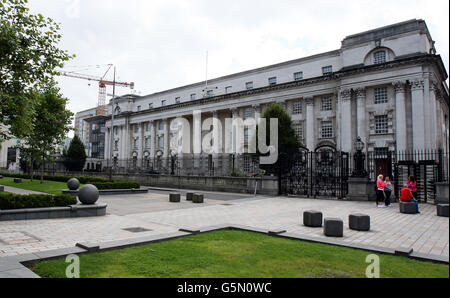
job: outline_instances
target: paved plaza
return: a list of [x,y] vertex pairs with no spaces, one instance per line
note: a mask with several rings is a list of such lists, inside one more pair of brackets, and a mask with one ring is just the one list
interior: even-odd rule
[[[108,215],[104,217],[0,222],[0,257],[13,256],[57,249],[74,247],[77,242],[87,242],[94,243],[135,238],[174,232],[181,228],[199,229],[210,226],[226,224],[241,225],[263,229],[281,229],[291,233],[324,239],[323,230],[303,226],[302,211],[313,210],[323,211],[324,217],[335,217],[343,219],[346,226],[344,242],[392,248],[406,246],[413,247],[414,251],[449,258],[449,218],[436,217],[436,207],[431,205],[421,205],[421,215],[407,215],[399,213],[397,203],[390,208],[376,208],[375,203],[339,201],[278,197],[256,197],[238,194],[205,193],[205,205],[196,205],[183,199],[181,204],[168,203],[168,193],[163,190],[151,190],[149,194],[121,196],[102,196],[100,201],[108,204]],[[348,229],[348,216],[352,213],[362,213],[372,216],[372,232],[356,232]],[[138,232],[127,229],[139,228]]]

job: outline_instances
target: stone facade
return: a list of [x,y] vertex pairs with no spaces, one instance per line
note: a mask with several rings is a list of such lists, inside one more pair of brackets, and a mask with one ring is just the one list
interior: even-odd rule
[[[193,116],[193,111],[201,111],[202,119],[213,118],[213,123],[221,122],[225,127],[225,119],[253,117],[258,118],[263,114],[268,104],[275,102],[281,103],[291,115],[296,129],[303,144],[312,151],[325,146],[352,153],[355,141],[359,135],[367,146],[367,151],[442,150],[448,153],[449,118],[449,105],[448,88],[445,82],[448,76],[440,56],[436,54],[434,43],[424,21],[413,20],[346,37],[338,50],[210,80],[207,86],[202,82],[146,96],[128,95],[116,99],[114,103],[115,119],[113,133],[109,116],[106,124],[105,157],[110,157],[110,142],[113,137],[113,157],[120,159],[168,157],[177,152],[178,138],[177,132],[170,129],[170,122],[178,117],[186,118],[190,122],[191,132],[190,148],[193,153],[202,153],[196,141],[210,132],[202,130],[202,123]],[[234,130],[230,137],[223,132],[221,142],[214,145],[224,152],[229,149],[236,153],[235,143],[238,136]],[[111,101],[108,108],[110,114],[113,109]]]

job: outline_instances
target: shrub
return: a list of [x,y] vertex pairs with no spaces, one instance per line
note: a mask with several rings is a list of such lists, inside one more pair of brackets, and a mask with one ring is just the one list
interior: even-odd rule
[[85,147],[80,138],[76,134],[70,145],[68,150],[63,152],[64,165],[67,170],[74,172],[79,172],[84,169],[87,157],[86,154]]
[[100,190],[110,190],[115,189],[119,190],[124,189],[140,189],[140,185],[138,182],[130,181],[114,181],[112,182],[103,182],[91,183],[94,185]]
[[[99,190],[118,189],[133,189],[131,188],[140,189],[140,184],[134,181],[118,180],[113,180],[112,183],[109,179],[101,177],[86,177],[74,177],[79,180],[81,184],[92,184],[96,186]],[[65,176],[55,176],[45,175],[43,180],[51,181],[67,183],[73,177]],[[23,174],[16,174],[4,173],[3,175],[4,177],[15,178],[30,179],[29,175]],[[35,174],[34,179],[39,180],[40,176]]]
[[65,195],[58,195],[54,196],[50,195],[19,195],[5,192],[0,194],[0,210],[9,210],[33,208],[41,208],[60,207],[64,207],[77,204],[77,200],[76,197]]

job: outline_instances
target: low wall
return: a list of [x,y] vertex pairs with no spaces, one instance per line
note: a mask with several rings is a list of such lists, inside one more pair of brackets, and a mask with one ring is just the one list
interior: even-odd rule
[[[249,178],[245,177],[220,177],[198,176],[179,176],[161,175],[139,174],[115,174],[112,179],[118,179],[131,180],[139,182],[141,186],[180,189],[189,189],[203,191],[229,192],[254,194],[257,186],[257,194],[266,195],[278,195],[278,177]],[[109,177],[108,173],[70,173],[74,176],[88,176]],[[67,173],[47,173],[50,175],[67,175]]]

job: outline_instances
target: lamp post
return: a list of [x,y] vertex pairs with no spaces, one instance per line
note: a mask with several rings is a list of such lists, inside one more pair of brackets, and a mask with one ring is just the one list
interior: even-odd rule
[[359,177],[363,178],[368,176],[368,174],[365,168],[365,160],[366,158],[364,153],[363,152],[365,145],[361,138],[362,137],[358,137],[354,145],[354,148],[356,152],[354,157],[355,167],[352,177]]

